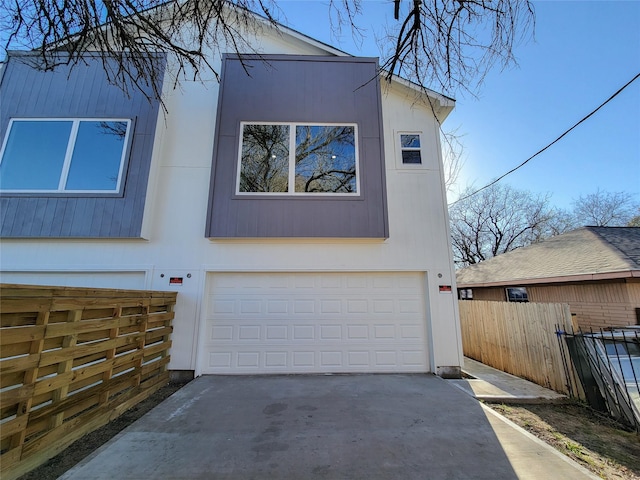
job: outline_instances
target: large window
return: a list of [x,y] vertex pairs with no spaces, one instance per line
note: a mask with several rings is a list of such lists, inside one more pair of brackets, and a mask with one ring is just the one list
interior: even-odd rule
[[237,193],[242,194],[332,194],[355,195],[359,193],[358,181],[357,138],[356,125],[313,125],[288,123],[282,124],[243,123],[240,144],[240,154],[237,184]]
[[0,190],[15,192],[87,192],[108,193],[119,192],[121,184],[130,129],[130,119],[13,119],[10,123],[2,148],[0,159]]

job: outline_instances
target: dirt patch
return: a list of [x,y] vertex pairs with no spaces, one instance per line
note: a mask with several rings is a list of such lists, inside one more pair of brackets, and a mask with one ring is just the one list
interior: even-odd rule
[[640,436],[634,432],[628,431],[612,419],[581,404],[549,404],[520,406],[488,404],[493,409],[579,463],[603,479],[619,479],[640,480]]
[[148,398],[125,412],[119,417],[100,428],[88,434],[72,444],[59,454],[37,468],[19,478],[19,480],[55,480],[109,440],[183,386],[187,383],[169,383],[157,391]]

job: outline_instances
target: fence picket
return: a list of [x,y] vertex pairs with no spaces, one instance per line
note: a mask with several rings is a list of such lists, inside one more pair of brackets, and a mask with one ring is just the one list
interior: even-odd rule
[[562,359],[563,351],[566,347],[563,342],[557,342],[556,326],[569,330],[572,324],[569,306],[565,304],[517,303],[470,300],[461,300],[459,306],[464,355],[498,369],[526,379],[545,387],[561,393],[569,394],[582,391],[579,385],[575,385],[575,378],[564,370]]

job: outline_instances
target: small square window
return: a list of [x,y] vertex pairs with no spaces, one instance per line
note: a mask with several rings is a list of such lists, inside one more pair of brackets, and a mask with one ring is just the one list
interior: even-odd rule
[[468,288],[469,289],[459,289],[459,299],[464,300],[472,300],[473,298],[473,294],[472,289]]
[[526,287],[514,287],[506,289],[507,297],[508,302],[528,302],[528,295]]
[[242,124],[239,173],[237,193],[325,194],[358,194],[356,127],[352,125],[255,124]]
[[419,134],[400,134],[401,155],[403,164],[414,165],[422,164],[421,151],[421,143]]
[[98,120],[71,119],[17,120],[13,119],[10,123],[0,158],[0,187],[1,191],[26,192],[96,192],[103,193],[119,191],[129,134],[130,121],[110,119]]

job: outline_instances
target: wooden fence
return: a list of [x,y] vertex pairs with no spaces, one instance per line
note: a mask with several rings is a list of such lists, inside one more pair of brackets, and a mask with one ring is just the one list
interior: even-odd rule
[[171,327],[177,293],[162,292],[12,285],[0,285],[0,404],[1,478],[6,479],[16,478],[47,460],[87,433],[105,424],[150,395],[167,383]]
[[527,303],[514,303],[490,301],[464,300],[459,302],[463,349],[464,355],[495,368],[528,380],[561,393],[583,396],[574,374],[567,371],[563,357],[567,360],[567,364],[571,365],[563,338],[558,338],[557,327],[566,331],[571,331],[571,314],[568,304]]

